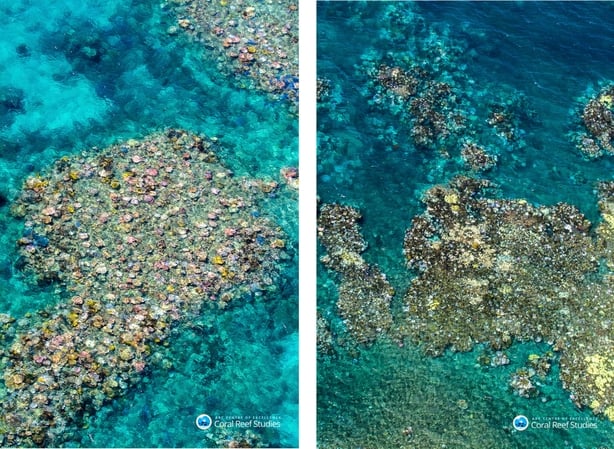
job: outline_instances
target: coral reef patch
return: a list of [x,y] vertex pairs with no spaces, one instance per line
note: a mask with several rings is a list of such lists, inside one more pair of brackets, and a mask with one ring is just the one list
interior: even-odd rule
[[298,99],[299,80],[298,65],[298,3],[291,0],[279,0],[267,2],[244,0],[238,2],[227,0],[212,2],[200,0],[173,0],[168,3],[176,13],[178,23],[168,28],[168,33],[174,35],[183,30],[195,41],[201,43],[205,50],[214,54],[218,61],[220,70],[230,75],[237,76],[240,84],[251,83],[253,87],[269,92],[277,98],[285,100],[296,106]]
[[123,394],[157,363],[157,349],[167,345],[173,328],[210,307],[223,310],[255,292],[274,291],[288,250],[282,229],[262,213],[261,203],[279,188],[276,181],[238,178],[219,160],[216,140],[176,129],[170,129],[150,136],[60,159],[49,171],[26,179],[20,198],[12,206],[13,213],[25,221],[24,232],[18,243],[25,262],[24,269],[43,282],[60,282],[70,300],[32,315],[19,325],[6,318],[1,325],[13,339],[2,353],[4,378],[0,435],[3,446],[41,446],[60,445],[70,430],[108,401]]

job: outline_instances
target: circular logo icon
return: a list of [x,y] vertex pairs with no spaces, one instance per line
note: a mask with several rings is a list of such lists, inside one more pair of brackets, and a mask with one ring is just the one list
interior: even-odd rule
[[212,420],[210,416],[206,414],[201,414],[196,418],[195,423],[197,427],[201,430],[206,430],[210,428],[212,424]]
[[523,415],[517,415],[513,420],[513,428],[519,431],[523,431],[527,429],[529,425],[529,421],[527,417]]

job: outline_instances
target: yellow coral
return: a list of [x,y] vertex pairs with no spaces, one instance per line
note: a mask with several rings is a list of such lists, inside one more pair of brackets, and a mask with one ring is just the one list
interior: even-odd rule
[[353,266],[358,268],[363,267],[365,263],[363,258],[357,253],[353,251],[345,251],[345,250],[341,252],[340,257],[341,261],[341,265],[346,267]]
[[8,389],[12,390],[24,388],[26,386],[24,377],[22,374],[15,372],[6,372],[4,376],[5,384]]
[[611,107],[614,103],[614,99],[612,95],[604,94],[598,98],[598,100],[599,102],[604,105],[608,107]]
[[[599,402],[603,399],[609,402],[608,398],[614,385],[614,361],[600,354],[593,354],[585,357],[585,361],[587,365],[586,372],[591,376],[595,390],[594,392],[597,398],[592,401],[591,406],[594,410],[593,404],[606,405]],[[605,408],[604,414],[610,419],[614,418],[614,406],[610,405]]]
[[86,301],[86,305],[90,312],[96,313],[97,312],[101,309],[102,306],[101,305],[99,302],[92,299],[87,299]]
[[603,213],[602,216],[605,222],[611,226],[614,226],[614,215],[613,215],[609,213]]
[[440,300],[436,298],[434,298],[429,302],[428,309],[432,311],[436,310],[440,305]]
[[585,360],[587,364],[587,372],[595,377],[596,384],[606,384],[614,381],[614,362],[599,354],[594,354],[586,357]]
[[229,270],[225,267],[221,267],[220,272],[221,275],[223,279],[232,279],[235,277],[235,273]]
[[78,355],[75,351],[71,351],[65,356],[67,357],[67,361],[69,365],[74,365],[77,363]]
[[73,310],[67,316],[67,318],[73,327],[76,327],[79,323],[79,316],[78,312]]
[[453,192],[452,193],[446,194],[444,197],[444,201],[448,204],[458,204],[459,200],[458,194],[457,194]]
[[34,191],[38,193],[42,193],[48,185],[49,181],[40,177],[38,174],[34,177],[28,178],[26,181],[26,188],[30,190]]
[[274,248],[284,248],[285,246],[285,241],[281,239],[276,239],[271,242],[271,247]]

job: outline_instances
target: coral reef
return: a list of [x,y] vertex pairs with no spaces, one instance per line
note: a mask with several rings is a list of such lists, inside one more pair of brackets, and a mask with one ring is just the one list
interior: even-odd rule
[[486,171],[496,165],[497,159],[496,155],[492,155],[486,152],[484,148],[471,141],[468,141],[463,143],[461,151],[461,157],[466,164],[475,172]]
[[587,299],[584,314],[574,318],[560,361],[560,374],[564,387],[572,392],[571,397],[578,406],[587,405],[596,413],[603,413],[609,420],[614,421],[614,337],[611,325],[611,318],[614,313],[614,279],[608,277],[604,284],[593,287],[586,295]]
[[602,220],[597,228],[596,233],[598,237],[598,243],[603,253],[607,267],[610,271],[614,271],[614,181],[606,181],[598,183],[597,187],[599,198],[598,204]]
[[232,74],[237,74],[243,79],[250,79],[257,88],[270,92],[279,98],[284,98],[296,105],[298,101],[299,78],[298,65],[298,3],[290,0],[278,0],[274,2],[263,2],[251,0],[210,2],[202,0],[173,0],[168,3],[176,11],[178,25],[169,27],[168,34],[176,34],[181,30],[186,32],[195,41],[201,44],[205,49],[219,55],[219,66],[221,71]]
[[370,70],[370,74],[374,82],[375,97],[379,103],[396,103],[401,105],[402,120],[410,122],[412,140],[417,146],[438,150],[440,146],[448,141],[463,130],[466,118],[457,106],[457,95],[450,83],[438,80],[427,70],[417,65],[412,66],[408,69],[393,65],[384,64]]
[[[378,52],[373,49],[363,53],[364,62],[356,68],[356,75],[366,78],[361,93],[375,110],[369,123],[378,133],[378,139],[389,149],[409,148],[426,149],[446,159],[460,148],[475,142],[491,146],[491,150],[500,155],[503,149],[518,150],[525,146],[526,129],[539,124],[540,120],[529,99],[524,93],[507,85],[488,86],[478,84],[463,68],[467,63],[467,44],[461,40],[449,41],[445,38],[440,41],[427,40],[407,44],[410,49],[415,45],[416,49],[397,52]],[[486,170],[496,162],[496,156],[492,153],[482,169]],[[464,158],[471,167],[469,148],[465,148]],[[413,145],[403,146],[404,136],[409,136]]]
[[586,131],[575,136],[577,146],[584,155],[589,158],[596,158],[606,154],[614,154],[614,148],[613,144],[614,136],[614,85],[608,85],[602,89],[598,94],[588,99],[581,113],[582,123]]
[[[610,182],[600,183],[600,205],[603,219],[595,233],[591,232],[591,223],[573,206],[563,203],[548,207],[531,205],[524,200],[492,199],[485,194],[492,186],[488,181],[459,176],[447,186],[435,186],[424,194],[425,213],[416,217],[405,236],[404,251],[409,267],[417,272],[405,297],[405,318],[393,322],[389,305],[395,292],[379,269],[366,263],[361,254],[367,247],[358,227],[360,213],[351,207],[332,204],[323,205],[320,212],[318,236],[327,253],[320,259],[327,267],[340,275],[338,311],[355,343],[370,343],[387,334],[398,340],[409,336],[430,355],[441,355],[444,350],[469,351],[478,343],[488,343],[495,353],[493,357],[481,356],[479,363],[498,367],[510,362],[502,351],[516,341],[546,341],[560,354],[561,380],[579,406],[585,405],[611,419],[614,415],[613,395],[614,379],[612,332],[609,320],[614,313],[612,275],[598,272],[602,260],[611,268],[614,236],[614,219],[609,215],[614,208],[614,189]],[[547,376],[554,354],[529,356],[527,365],[513,373],[509,385],[518,395],[529,398],[540,394],[534,378]],[[319,353],[330,353],[335,349],[325,322],[319,325]]]
[[319,104],[324,101],[330,96],[331,90],[330,80],[323,78],[318,78],[316,81],[316,99]]
[[519,132],[518,129],[518,118],[514,112],[508,105],[493,104],[490,108],[487,123],[494,128],[498,135],[502,137],[509,142],[517,141]]
[[[612,367],[603,362],[612,356],[612,332],[608,322],[614,308],[609,274],[601,277],[596,270],[611,244],[611,230],[606,213],[596,241],[590,232],[590,224],[575,207],[562,203],[549,207],[535,207],[522,200],[501,200],[486,198],[483,194],[488,182],[458,176],[446,187],[437,185],[425,194],[426,213],[415,218],[405,237],[404,247],[409,266],[418,272],[406,296],[407,321],[401,327],[401,332],[419,342],[428,353],[437,355],[447,348],[458,351],[469,351],[476,343],[487,342],[495,349],[507,348],[515,340],[545,340],[561,353],[561,378],[579,404],[589,405],[596,413],[601,412],[612,418]],[[520,395],[529,397],[536,394],[529,369],[515,374],[511,385]],[[609,199],[601,197],[602,210],[609,210]],[[545,371],[546,367],[539,364],[533,370]]]
[[550,370],[554,356],[553,351],[547,351],[546,354],[541,355],[534,353],[530,354],[524,367],[520,367],[510,375],[509,385],[513,392],[521,397],[528,398],[537,397],[540,393],[539,387],[540,383],[539,380],[544,379]]
[[522,340],[540,338],[555,340],[564,334],[564,323],[584,305],[577,295],[578,286],[597,268],[597,256],[589,231],[590,224],[578,210],[566,203],[550,207],[535,207],[522,200],[495,200],[481,197],[479,192],[488,186],[487,182],[458,176],[449,187],[436,186],[427,192],[424,199],[428,211],[414,220],[412,226],[406,233],[404,247],[409,266],[418,271],[405,300],[409,314],[408,332],[424,344],[427,351],[436,354],[449,346],[456,350],[466,351],[472,348],[475,342],[488,342],[496,349],[507,347],[514,338]]
[[614,335],[610,321],[614,315],[614,277],[611,272],[614,267],[612,250],[614,246],[614,220],[611,214],[614,209],[614,182],[602,182],[598,185],[599,203],[602,219],[596,230],[597,238],[596,244],[599,249],[608,271],[600,283],[592,282],[579,292],[584,304],[582,313],[575,315],[570,321],[565,348],[561,356],[561,378],[565,387],[573,393],[572,397],[576,403],[588,405],[596,413],[604,413],[610,420],[614,421],[614,342]]
[[[614,203],[602,200],[600,222],[592,203],[591,188],[609,167],[581,160],[561,138],[566,129],[567,102],[587,78],[561,78],[557,68],[566,65],[544,57],[543,65],[518,53],[513,63],[496,25],[489,33],[469,12],[465,24],[457,26],[454,13],[425,4],[425,16],[412,17],[412,6],[360,3],[344,9],[327,5],[321,20],[319,107],[319,193],[324,202],[358,203],[368,220],[370,249],[359,260],[377,262],[400,292],[414,279],[406,298],[404,322],[397,313],[388,331],[377,334],[373,343],[343,355],[345,340],[331,341],[329,322],[336,323],[332,305],[336,295],[329,281],[319,300],[327,318],[318,322],[320,365],[319,432],[322,447],[493,447],[523,445],[547,448],[553,435],[538,442],[539,434],[514,432],[507,410],[527,410],[530,417],[576,415],[598,424],[599,431],[583,433],[575,443],[571,433],[559,432],[560,441],[573,446],[611,442],[611,424],[603,421],[604,415],[612,420],[614,390],[612,356],[612,294],[608,272],[614,271]],[[499,161],[500,165],[489,174],[501,185],[501,192],[488,192],[491,183],[459,177],[448,186],[429,189],[424,200],[427,212],[415,218],[406,238],[405,251],[413,273],[397,277],[395,272],[400,266],[392,242],[401,240],[390,229],[404,229],[414,214],[419,193],[458,174],[480,177]],[[468,410],[454,426],[454,414],[437,402],[449,391],[480,390],[482,396],[453,398],[459,409]],[[593,121],[611,126],[610,94],[602,91],[593,107]],[[416,363],[397,360],[393,354],[414,351],[417,345],[438,358],[417,357]],[[452,352],[473,350],[489,354],[479,359],[480,367],[463,365],[472,355]],[[451,36],[468,40],[461,58],[454,58]],[[343,116],[330,106],[332,90],[343,93]],[[394,373],[411,377],[427,364],[433,368],[423,376],[394,383]],[[366,287],[359,280],[346,286],[358,299]],[[435,409],[422,426],[415,418],[424,416],[423,402]],[[354,33],[360,45],[343,46],[344,37]],[[436,83],[448,86],[453,94],[437,96]],[[427,55],[428,35],[441,44]],[[467,382],[453,380],[449,373],[466,372]],[[470,420],[479,417],[486,423],[483,434]],[[504,411],[480,415],[475,406]],[[445,441],[445,431],[459,430],[452,442]],[[568,393],[577,406],[587,410],[579,413],[564,396]],[[468,442],[475,436],[493,437],[491,441]],[[326,264],[333,271],[343,265],[340,260]],[[599,138],[586,136],[600,152]],[[381,11],[395,9],[394,21]],[[327,263],[330,251],[320,236]],[[333,347],[339,349],[337,358],[327,357]],[[350,230],[356,248],[365,249]],[[588,77],[603,76],[603,70],[594,70]],[[425,391],[429,393],[422,403],[415,399]],[[400,22],[414,23],[409,32]],[[442,382],[429,390],[430,380]],[[583,214],[599,225],[593,228]],[[429,431],[431,440],[418,434]],[[590,410],[602,416],[590,418]]]
[[376,266],[370,265],[360,255],[366,248],[366,244],[360,232],[358,224],[360,213],[351,207],[334,204],[326,204],[321,207],[318,222],[318,236],[327,253],[321,259],[323,264],[341,276],[337,306],[348,330],[357,343],[369,343],[388,330],[392,323],[390,304],[394,292],[386,277]]
[[294,190],[298,190],[299,186],[299,172],[297,167],[285,167],[280,170],[280,175],[281,177],[288,187]]
[[256,292],[275,289],[283,261],[287,258],[285,237],[280,228],[260,213],[259,203],[278,187],[274,181],[239,179],[217,159],[216,141],[173,129],[153,135],[58,161],[48,173],[26,179],[21,197],[13,205],[12,212],[25,220],[24,234],[18,243],[28,271],[37,276],[40,282],[61,282],[70,299],[30,317],[23,329],[18,329],[10,347],[3,351],[4,383],[0,436],[3,445],[15,446],[58,445],[83,418],[140,381],[155,360],[156,348],[168,344],[171,329],[207,307],[224,308]]

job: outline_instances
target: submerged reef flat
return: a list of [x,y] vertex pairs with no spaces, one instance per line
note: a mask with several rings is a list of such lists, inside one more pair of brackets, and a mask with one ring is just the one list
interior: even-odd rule
[[220,72],[238,75],[244,79],[250,79],[255,87],[287,100],[296,105],[298,101],[299,76],[298,69],[298,2],[291,0],[260,1],[250,0],[222,0],[213,2],[204,0],[170,0],[170,4],[175,10],[177,17],[177,25],[169,28],[169,34],[176,34],[183,29],[193,40],[202,44],[204,48],[218,56]]
[[10,319],[2,322],[7,335],[15,334],[2,350],[4,385],[1,390],[0,442],[5,446],[45,446],[61,444],[85,418],[141,380],[156,361],[156,347],[167,344],[172,329],[207,307],[225,308],[254,293],[275,289],[286,254],[285,236],[279,227],[263,215],[258,205],[278,188],[276,181],[239,179],[217,159],[215,140],[175,129],[59,160],[49,172],[26,179],[21,197],[13,204],[13,213],[25,220],[23,237],[18,241],[25,269],[43,283],[60,282],[71,299],[33,315],[14,330]]
[[[437,36],[438,31],[426,26],[421,30],[414,30],[406,36],[408,42],[399,49],[370,48],[361,54],[360,61],[354,68],[354,76],[363,81],[359,90],[364,99],[371,108],[371,113],[352,120],[365,120],[376,135],[378,143],[388,151],[395,150],[418,153],[449,160],[451,169],[460,170],[459,162],[464,162],[472,171],[484,171],[493,167],[501,154],[521,151],[527,146],[526,131],[542,121],[525,93],[506,83],[497,83],[496,88],[489,82],[477,82],[468,63],[474,61],[477,55],[465,39],[450,39],[446,36]],[[342,88],[336,85],[332,89],[329,79],[322,77],[318,88],[319,110],[337,122],[342,118],[337,111],[340,96],[336,91]],[[407,139],[412,145],[403,145]]]
[[367,264],[360,254],[366,249],[366,243],[361,235],[358,223],[361,214],[354,208],[335,204],[326,204],[321,207],[318,222],[318,237],[328,253],[321,258],[323,264],[340,275],[339,296],[337,304],[340,315],[343,319],[348,331],[357,343],[368,343],[374,341],[380,334],[387,331],[392,323],[392,315],[390,311],[390,303],[394,294],[394,290],[382,272],[375,266]]
[[[369,347],[362,349],[358,358],[322,358],[319,362],[318,375],[327,383],[319,383],[318,397],[328,407],[322,407],[318,421],[319,447],[326,449],[349,448],[388,448],[411,449],[455,448],[464,449],[507,449],[538,446],[520,446],[509,440],[509,429],[503,424],[499,425],[497,413],[506,414],[509,402],[484,400],[489,388],[496,388],[493,381],[496,377],[473,368],[471,358],[460,363],[448,355],[443,359],[425,359],[416,347],[401,347],[386,338],[380,338]],[[455,369],[450,369],[445,377],[435,375],[443,363],[456,364]],[[463,385],[467,388],[450,389],[449,385]],[[338,372],[343,375],[331,375]]]
[[585,157],[590,158],[597,158],[605,154],[614,154],[614,83],[602,88],[598,93],[587,100],[581,112],[581,119],[584,130],[574,134],[574,138],[576,145]]

